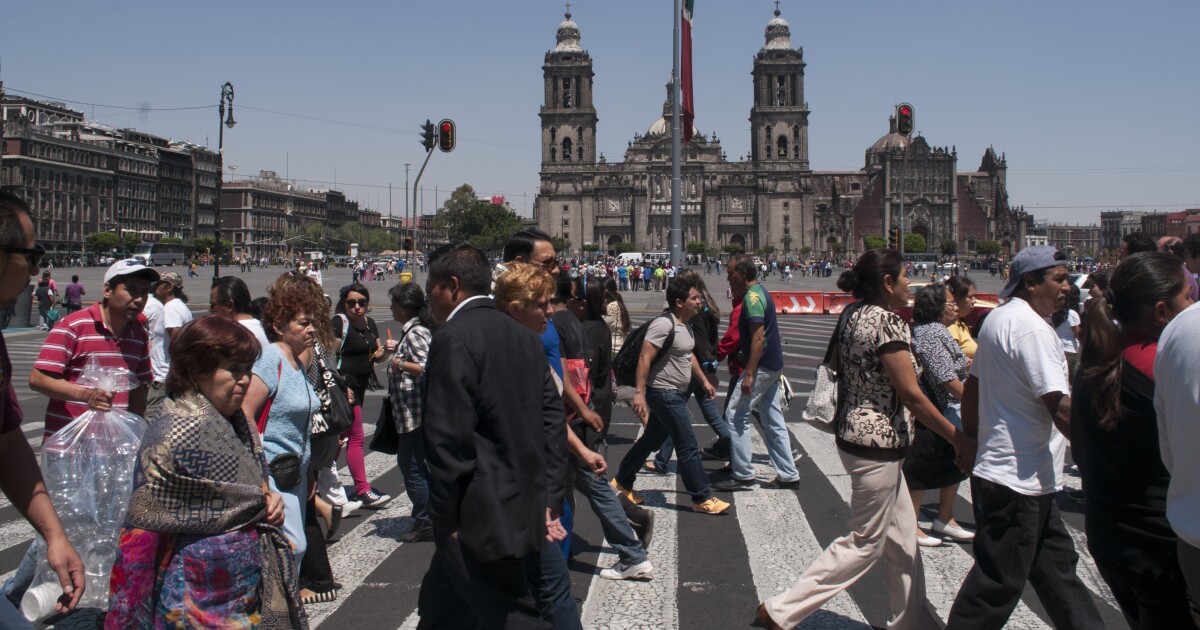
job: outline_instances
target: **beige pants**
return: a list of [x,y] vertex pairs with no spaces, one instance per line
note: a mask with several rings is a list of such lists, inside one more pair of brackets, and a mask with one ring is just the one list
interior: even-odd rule
[[903,461],[883,462],[862,458],[839,451],[844,466],[852,480],[850,533],[835,540],[788,591],[764,601],[771,618],[785,628],[792,628],[860,578],[883,556],[887,564],[887,580],[891,617],[887,627],[891,630],[916,628],[925,596],[925,582],[915,530],[917,520],[901,470]]

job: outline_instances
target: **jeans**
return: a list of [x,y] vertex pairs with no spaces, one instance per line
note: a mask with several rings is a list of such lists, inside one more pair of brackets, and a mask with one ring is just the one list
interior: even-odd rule
[[530,576],[536,578],[535,592],[544,618],[552,622],[555,630],[583,630],[574,598],[571,592],[571,582],[567,562],[556,543],[547,541],[538,555],[539,567],[530,572]]
[[284,523],[281,529],[293,546],[293,553],[296,566],[300,566],[307,547],[307,539],[304,528],[304,512],[308,491],[308,477],[304,474],[300,483],[288,491],[282,491],[278,489],[273,478],[269,478],[269,485],[270,491],[279,494],[282,498],[284,510]]
[[[346,460],[354,485],[356,495],[365,495],[372,489],[366,477],[364,450],[364,436],[361,399],[358,398],[358,404],[353,405],[353,419],[351,427],[341,435],[348,438]],[[356,397],[360,394],[356,391]]]
[[[689,386],[687,397],[695,396],[705,420],[717,435],[720,440],[727,443],[730,439],[729,425],[717,407],[716,400],[707,398],[704,393],[703,383],[697,379],[693,378]],[[666,470],[674,452],[674,443],[669,435],[660,448],[655,458],[655,465],[660,470]]]
[[726,414],[731,437],[731,454],[732,476],[736,479],[746,481],[755,477],[751,461],[751,441],[749,416],[753,406],[758,409],[762,436],[778,476],[783,481],[795,481],[800,477],[793,461],[789,434],[779,402],[779,392],[781,371],[760,369],[756,371],[753,387],[749,397],[744,395],[740,386],[734,388]]
[[1028,581],[1046,607],[1054,627],[1060,630],[1100,628],[1104,625],[1090,593],[1076,574],[1078,558],[1073,541],[1064,524],[1052,494],[1037,496],[1022,495],[1003,485],[972,476],[971,486],[977,530],[973,545],[975,564],[964,580],[947,619],[946,629],[997,630],[1005,625],[1021,597]]
[[19,609],[21,601],[25,593],[30,587],[37,571],[37,557],[35,545],[31,543],[13,575],[3,584],[3,593],[11,604]]
[[418,427],[413,432],[399,434],[399,445],[397,457],[398,465],[403,474],[406,491],[413,506],[412,515],[414,519],[428,521],[430,517],[428,508],[429,502],[428,479],[423,431],[423,427]]
[[629,523],[623,507],[604,476],[596,474],[577,459],[577,467],[574,483],[576,489],[586,497],[593,511],[600,520],[604,537],[618,554],[621,560],[629,564],[637,564],[647,560],[647,554]]
[[28,629],[32,630],[32,626],[25,618],[18,608],[4,599],[0,599],[0,627],[9,630],[23,630]]
[[671,437],[678,451],[679,469],[686,491],[691,495],[693,502],[698,504],[708,500],[712,496],[709,482],[702,464],[686,403],[688,393],[678,390],[647,387],[646,400],[649,411],[649,419],[646,428],[621,461],[616,478],[624,488],[632,489],[639,469],[650,453],[660,448],[667,436]]

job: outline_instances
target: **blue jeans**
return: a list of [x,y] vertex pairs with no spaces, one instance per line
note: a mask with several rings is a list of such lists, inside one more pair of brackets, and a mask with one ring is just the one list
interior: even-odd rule
[[428,506],[429,502],[428,479],[423,431],[423,427],[418,427],[412,432],[400,434],[397,458],[398,466],[403,473],[405,488],[413,507],[411,516],[419,521],[430,521]]
[[[728,441],[730,436],[729,427],[723,416],[717,407],[715,399],[708,399],[705,395],[702,381],[692,378],[687,395],[688,397],[695,396],[703,415],[704,419],[721,439]],[[669,435],[660,448],[655,458],[655,466],[662,470],[666,470],[674,452],[674,443]]]
[[302,475],[301,482],[290,490],[286,491],[278,490],[274,478],[269,478],[269,487],[271,491],[279,494],[282,498],[284,510],[284,522],[281,529],[293,546],[293,553],[296,565],[300,566],[307,544],[303,521],[308,491],[308,480],[307,475]]
[[623,487],[629,489],[633,488],[637,472],[651,452],[659,449],[667,437],[671,437],[678,451],[679,469],[686,490],[697,504],[708,500],[712,496],[709,482],[702,464],[696,440],[691,427],[691,420],[686,406],[688,393],[678,390],[647,387],[646,400],[649,411],[649,419],[646,428],[621,461],[616,478]]
[[781,372],[761,369],[756,370],[754,384],[750,396],[744,396],[740,385],[735,384],[726,414],[731,436],[731,456],[732,476],[736,479],[746,481],[755,477],[751,461],[751,440],[749,416],[752,408],[758,408],[762,436],[773,464],[780,479],[784,481],[795,481],[800,477],[793,461],[789,434],[778,398]]
[[5,599],[0,598],[0,628],[7,630],[21,630],[28,629],[32,630],[32,625],[27,621],[22,613],[13,605]]
[[532,585],[544,618],[553,622],[554,630],[583,630],[574,598],[571,592],[571,583],[567,561],[561,552],[558,543],[546,541],[539,555],[539,566],[528,574],[537,582]]
[[961,402],[952,399],[943,415],[950,423],[960,430],[963,430],[961,415]]
[[604,476],[595,474],[587,466],[576,460],[578,465],[575,475],[575,488],[587,498],[592,510],[600,520],[604,537],[618,554],[621,560],[629,564],[637,564],[647,560],[646,552],[629,523],[623,507]]
[[[14,574],[3,584],[3,594],[13,606],[19,609],[21,601],[25,593],[30,587],[37,571],[37,555],[35,545],[31,543],[28,548]],[[8,627],[0,625],[0,629]]]

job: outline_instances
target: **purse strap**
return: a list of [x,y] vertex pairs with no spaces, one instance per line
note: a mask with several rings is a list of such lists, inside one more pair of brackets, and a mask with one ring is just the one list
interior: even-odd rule
[[260,435],[264,433],[270,409],[281,384],[282,365],[283,359],[281,358],[278,366],[276,391],[267,400],[261,413],[257,421],[257,430]]

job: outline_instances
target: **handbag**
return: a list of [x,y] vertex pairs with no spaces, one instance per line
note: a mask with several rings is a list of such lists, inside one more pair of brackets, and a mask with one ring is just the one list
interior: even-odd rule
[[397,455],[399,448],[399,435],[392,414],[392,407],[390,397],[385,397],[376,424],[376,428],[369,446],[371,451],[392,455]]
[[338,436],[350,428],[353,422],[353,410],[346,393],[346,385],[341,375],[330,369],[326,360],[324,348],[318,342],[313,349],[315,376],[318,382],[314,384],[318,397],[321,401],[321,408],[314,414],[311,433],[314,439],[330,435]]
[[835,417],[838,401],[837,372],[839,365],[837,346],[843,332],[851,307],[846,307],[839,318],[832,335],[823,361],[817,368],[815,381],[801,416],[807,422],[817,421],[831,425]]
[[[300,483],[302,472],[301,468],[302,460],[301,455],[294,453],[286,453],[273,457],[268,466],[271,476],[275,481],[277,488],[284,492],[289,491]],[[257,421],[257,428],[260,435],[265,432],[268,416],[276,394],[272,394],[268,399]],[[282,374],[282,359],[280,360],[277,376],[277,384]],[[305,442],[307,448],[308,437],[306,433]]]

